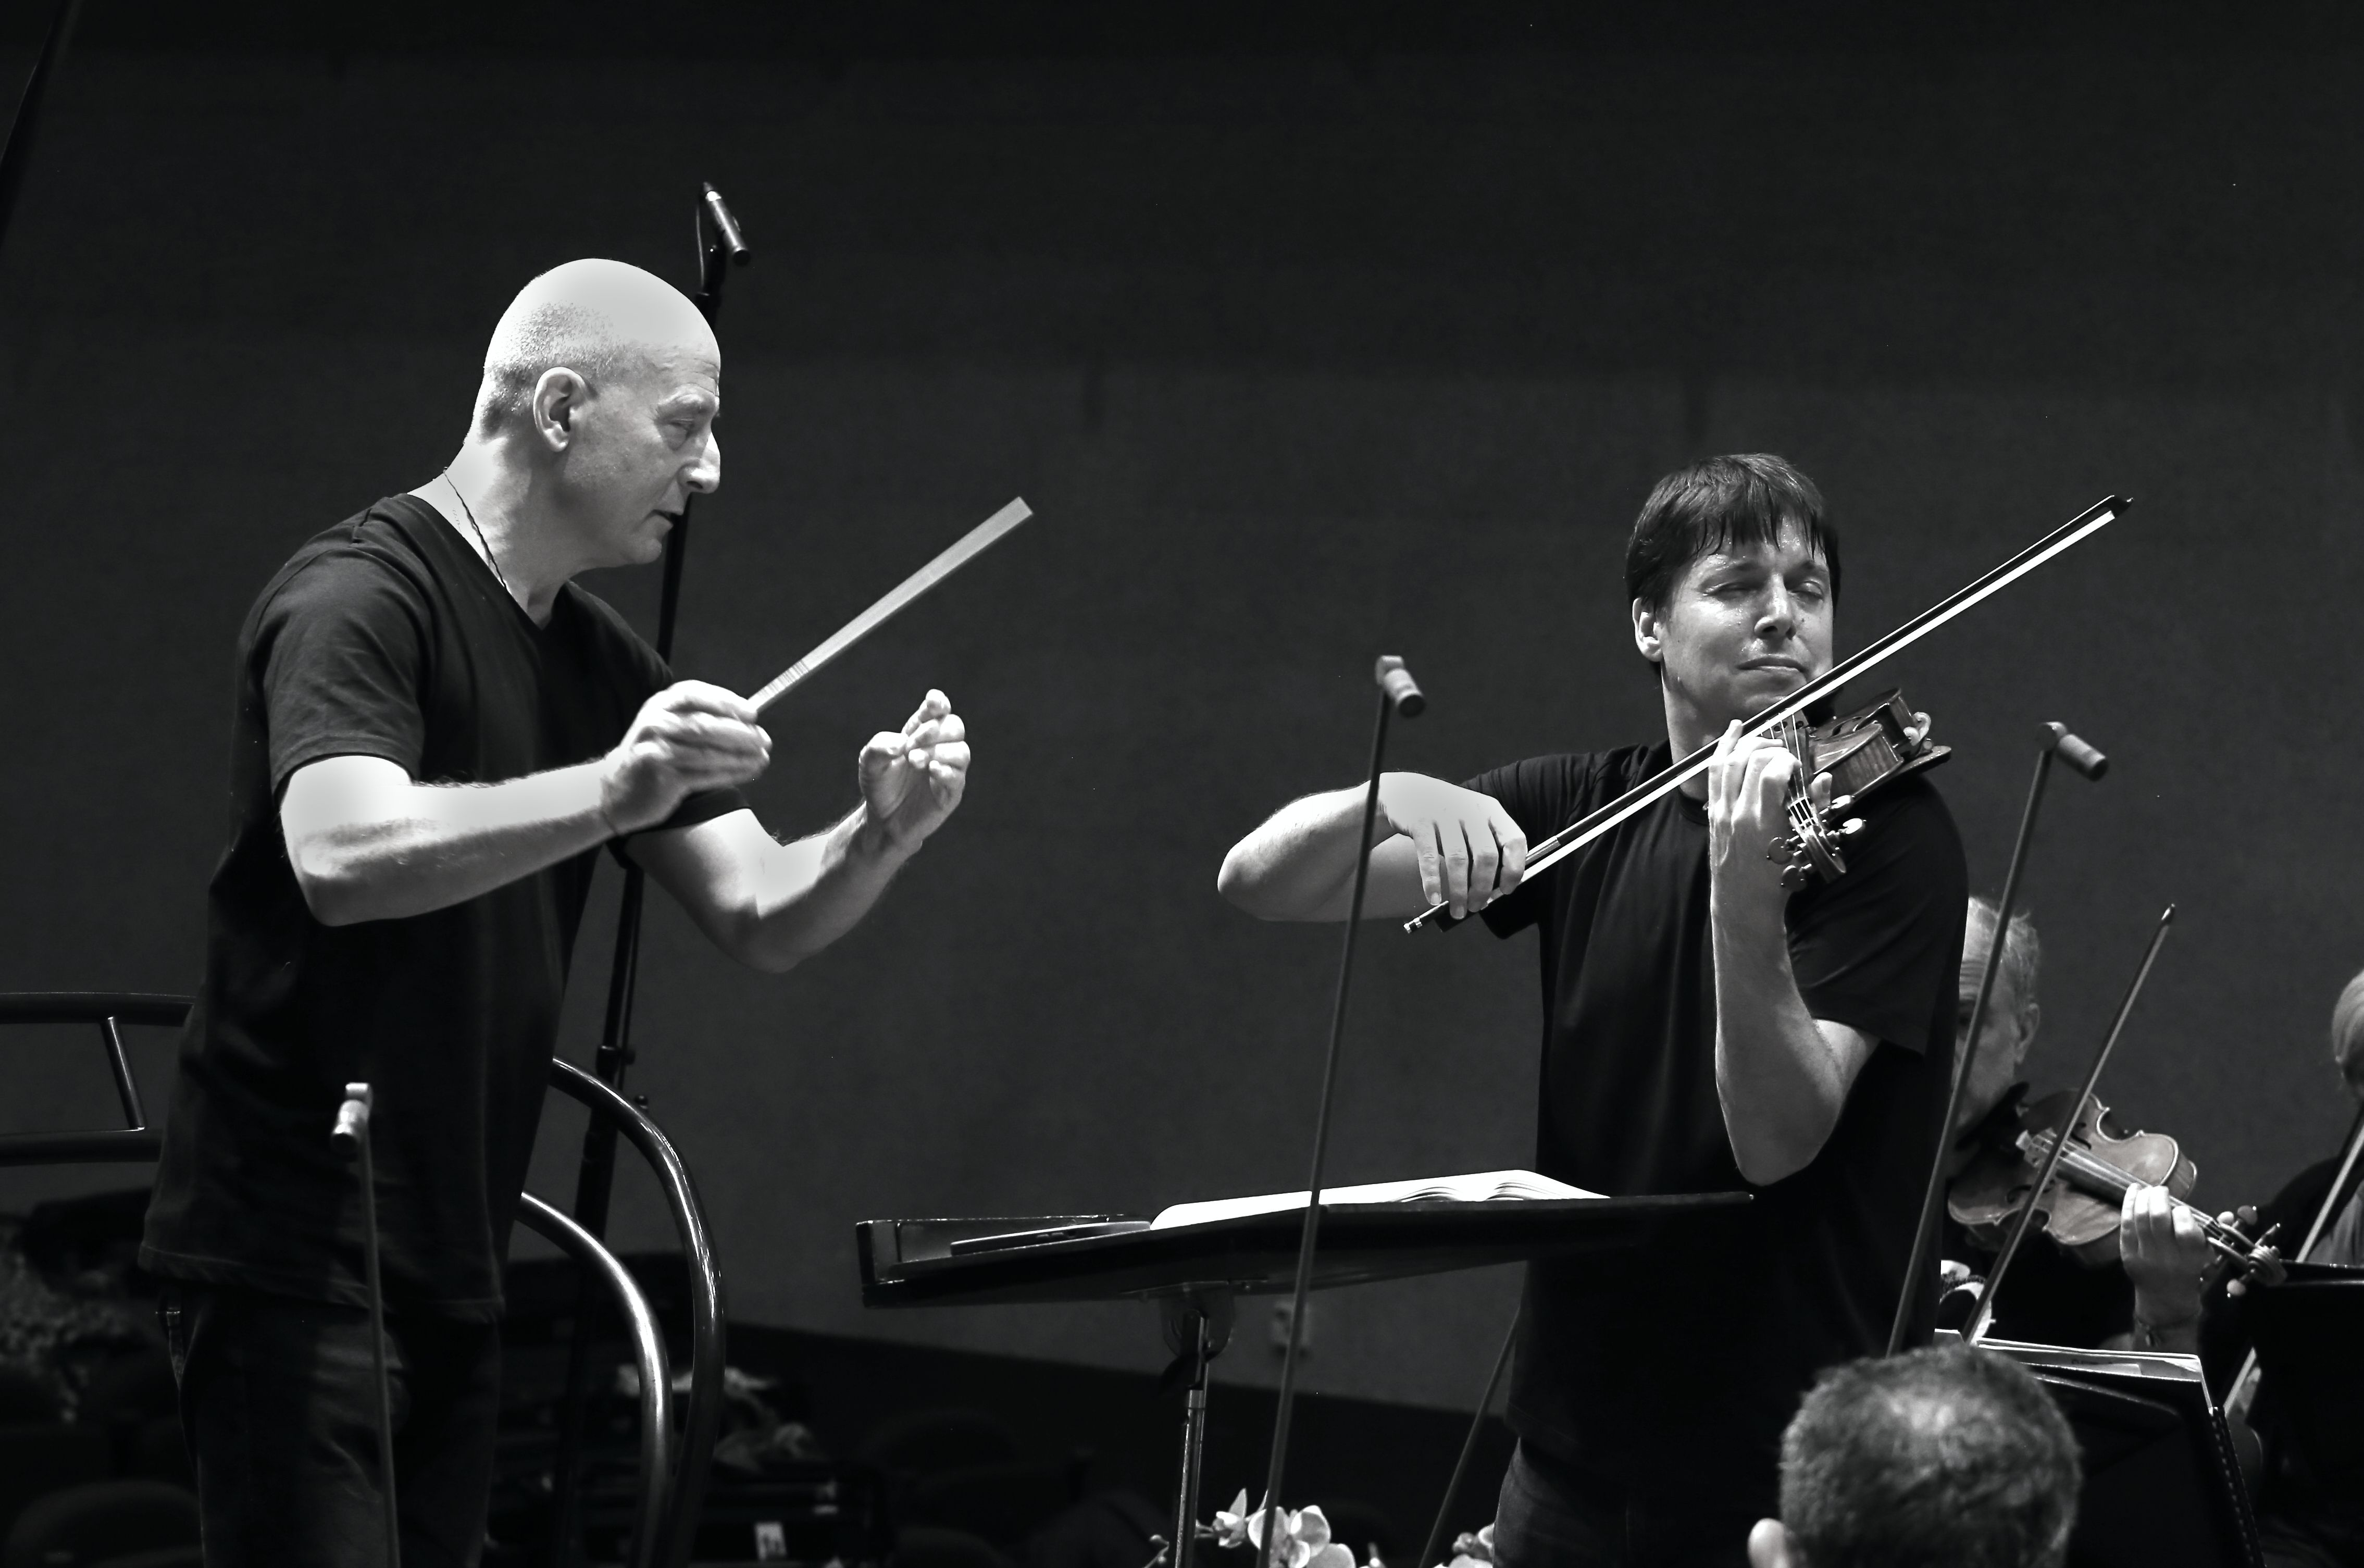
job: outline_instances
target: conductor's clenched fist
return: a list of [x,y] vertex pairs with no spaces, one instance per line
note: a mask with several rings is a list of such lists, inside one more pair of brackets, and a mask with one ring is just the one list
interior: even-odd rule
[[681,681],[647,699],[621,741],[607,755],[602,780],[602,810],[610,828],[619,836],[642,831],[664,822],[690,794],[746,784],[762,775],[770,760],[771,739],[756,721],[756,711],[742,698],[722,687],[697,681]]

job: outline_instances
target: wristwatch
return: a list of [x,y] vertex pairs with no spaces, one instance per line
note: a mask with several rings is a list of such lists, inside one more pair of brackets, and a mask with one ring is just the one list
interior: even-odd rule
[[2129,1337],[2129,1348],[2135,1351],[2163,1351],[2170,1349],[2163,1342],[2168,1333],[2198,1321],[2196,1316],[2165,1323],[2150,1323],[2138,1315],[2133,1318]]

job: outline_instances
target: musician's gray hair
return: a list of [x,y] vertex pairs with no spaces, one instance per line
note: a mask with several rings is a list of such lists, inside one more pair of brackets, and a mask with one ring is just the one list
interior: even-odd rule
[[1823,1373],[1782,1438],[1780,1474],[1780,1520],[1796,1540],[1806,1568],[2058,1568],[2065,1559],[2080,1484],[2079,1447],[2065,1418],[2035,1380],[2013,1362],[1993,1352],[1952,1347],[1861,1360]]
[[2331,1046],[2335,1062],[2350,1084],[2364,1089],[2364,973],[2360,973],[2347,982],[2336,1003],[2331,1022]]
[[[2000,959],[2002,978],[2008,981],[2022,1008],[2036,1001],[2041,956],[2040,940],[2033,921],[2024,911],[2013,911]],[[1967,951],[1982,942],[1990,944],[1998,913],[1997,901],[1975,893],[1969,897],[1965,940]]]

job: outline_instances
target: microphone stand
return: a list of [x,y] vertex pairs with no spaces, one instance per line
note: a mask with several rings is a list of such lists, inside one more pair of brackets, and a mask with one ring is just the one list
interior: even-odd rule
[[[555,1463],[552,1524],[553,1562],[569,1564],[580,1561],[580,1456],[588,1400],[589,1322],[601,1307],[597,1284],[586,1271],[578,1281]],[[601,1040],[595,1054],[593,1072],[600,1081],[620,1091],[628,1067],[636,1058],[630,1040],[646,878],[640,867],[626,864]],[[746,264],[753,258],[734,217],[713,184],[706,183],[696,211],[700,284],[693,300],[710,327],[718,316],[729,267]],[[604,1238],[612,1196],[618,1133],[612,1120],[594,1116],[584,1139],[573,1218],[593,1239]],[[685,497],[682,514],[665,539],[655,649],[661,659],[671,662],[694,493]],[[691,1461],[685,1448],[678,1464]]]
[[379,1240],[370,1129],[374,1096],[369,1083],[348,1084],[331,1137],[340,1149],[358,1155],[360,1193],[362,1201],[366,1290],[369,1308],[382,1481],[383,1524],[387,1568],[400,1568],[400,1530]]
[[2039,754],[1998,906],[1994,931],[1981,971],[1965,1043],[1957,1049],[1931,1170],[1924,1192],[1912,1247],[1885,1352],[1896,1356],[1904,1347],[1919,1282],[1928,1263],[1946,1182],[1947,1157],[1955,1141],[1955,1123],[1983,1026],[2052,762],[2057,755],[2083,778],[2097,782],[2107,773],[2108,758],[2054,721],[2045,726],[2047,738]]
[[[1327,1140],[1355,957],[1367,884],[1370,851],[1389,718],[1397,711],[1409,720],[1424,711],[1425,700],[1399,658],[1385,655],[1377,662],[1374,675],[1379,693],[1368,779],[1360,820],[1360,838],[1315,1127],[1306,1209],[1298,1257],[1264,1504],[1265,1538],[1262,1554],[1265,1568],[1277,1568],[1285,1560],[1280,1551],[1281,1523],[1285,1511],[1281,1500],[1299,1359],[1318,1233]],[[1177,1527],[1187,1532],[1196,1520],[1183,1520]]]

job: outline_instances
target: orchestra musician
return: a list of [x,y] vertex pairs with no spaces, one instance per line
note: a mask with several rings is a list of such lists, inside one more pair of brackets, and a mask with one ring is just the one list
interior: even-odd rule
[[[2006,1339],[2075,1347],[2198,1351],[2204,1287],[2216,1258],[2192,1210],[2169,1202],[2163,1186],[2131,1186],[2123,1200],[2116,1248],[2072,1251],[2031,1229],[2013,1263],[1992,1313],[1992,1332]],[[2017,1076],[2039,1027],[2040,939],[2029,916],[2013,913],[1957,1110],[1948,1174],[1957,1175],[1981,1154],[2018,1162],[2019,1112],[2029,1089]],[[1959,981],[1955,1049],[1965,1051],[1980,974],[1993,943],[1997,909],[1990,899],[1975,895],[1969,900]],[[1997,1252],[1948,1216],[1941,1254],[1980,1280],[1990,1276]]]
[[745,701],[716,685],[678,680],[615,611],[571,581],[585,570],[652,562],[690,497],[719,486],[719,346],[692,303],[645,271],[585,260],[541,274],[519,294],[495,328],[465,441],[441,475],[372,506],[304,544],[261,592],[238,639],[229,843],[210,884],[206,973],[187,1031],[140,1262],[166,1281],[162,1305],[211,1568],[380,1562],[383,1496],[356,1175],[329,1140],[346,1082],[371,1082],[403,1558],[409,1568],[478,1561],[492,1471],[504,1255],[545,1091],[569,961],[600,847],[647,870],[719,948],[759,970],[784,971],[849,930],[961,800],[970,757],[962,721],[932,690],[900,730],[875,735],[858,754],[859,805],[828,829],[784,844],[765,831],[738,790],[764,773],[773,744]]
[[[2329,1029],[2332,1063],[2348,1097],[2364,1106],[2364,972],[2349,979],[2336,1001]],[[2278,1224],[2293,1247],[2303,1238],[2327,1197],[2341,1160],[2336,1153],[2312,1164],[2292,1178],[2263,1210],[2265,1222]],[[2349,1175],[2322,1235],[2303,1261],[2364,1268],[2364,1162]]]
[[[2246,1410],[2264,1447],[2258,1509],[2259,1534],[2268,1568],[2352,1568],[2364,1562],[2364,1488],[2359,1488],[2353,1460],[2313,1451],[2286,1409],[2293,1392],[2268,1375],[2251,1388],[2236,1391],[2227,1406],[2256,1399]],[[2364,1269],[2364,1164],[2349,1173],[2337,1195],[2331,1190],[2342,1159],[2336,1153],[2299,1172],[2264,1208],[2264,1220],[2279,1224],[2294,1251],[2330,1200],[2329,1220],[2303,1262]],[[2331,1059],[2348,1097],[2364,1106],[2364,972],[2348,980],[2336,1002],[2330,1027]],[[2209,1318],[2211,1347],[2226,1362],[2240,1354],[2248,1339],[2243,1302],[2219,1300]]]
[[[1359,842],[1361,784],[1287,805],[1232,849],[1218,881],[1224,896],[1264,919],[1343,919],[1358,859],[1368,851],[1367,915],[1399,919],[1438,903],[1481,915],[1500,938],[1538,928],[1544,1009],[1536,1164],[1543,1173],[1610,1195],[1748,1189],[1756,1199],[1718,1246],[1645,1255],[1614,1269],[1543,1261],[1529,1266],[1508,1415],[1519,1440],[1496,1519],[1496,1560],[1508,1568],[1580,1563],[1736,1563],[1754,1521],[1775,1511],[1779,1434],[1819,1369],[1882,1349],[1912,1246],[1920,1192],[1938,1148],[1968,884],[1953,818],[1924,776],[1902,779],[1862,805],[1843,878],[1791,892],[1779,862],[1793,758],[1778,743],[1737,739],[1740,723],[1831,666],[1841,572],[1837,539],[1815,485],[1778,456],[1750,454],[1707,459],[1661,479],[1642,508],[1625,552],[1633,639],[1659,683],[1666,733],[1656,743],[1518,761],[1458,784],[1404,772],[1382,775],[1374,841]],[[1531,882],[1522,880],[1525,847],[1708,743],[1717,748],[1711,771]],[[1935,1270],[1916,1289],[1919,1324],[1934,1310]]]

